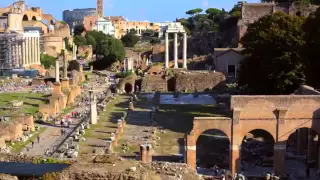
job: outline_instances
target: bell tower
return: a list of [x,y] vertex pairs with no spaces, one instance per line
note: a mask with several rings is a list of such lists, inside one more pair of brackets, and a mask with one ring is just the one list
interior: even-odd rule
[[99,18],[103,18],[103,0],[97,0],[97,10],[96,8],[97,13],[97,17]]

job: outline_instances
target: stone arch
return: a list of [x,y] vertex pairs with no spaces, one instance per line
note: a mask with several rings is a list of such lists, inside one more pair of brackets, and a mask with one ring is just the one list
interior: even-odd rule
[[37,19],[34,15],[32,18],[32,21],[37,21]]
[[276,119],[274,112],[276,108],[274,104],[272,102],[262,99],[255,99],[257,100],[252,100],[247,103],[242,109],[240,116],[240,119]]
[[29,17],[25,14],[23,17],[23,21],[29,21]]
[[[255,135],[251,133],[251,132],[259,130],[259,131],[263,131],[271,135],[269,136],[272,137],[272,138],[275,142],[277,137],[276,135],[276,131],[275,126],[265,124],[262,122],[260,123],[256,123],[258,124],[257,126],[253,126],[250,128],[242,128],[242,134],[238,134],[238,136],[243,137],[242,139],[238,139],[242,141],[237,143],[242,143],[243,139],[250,134]],[[238,142],[234,142],[236,143]]]

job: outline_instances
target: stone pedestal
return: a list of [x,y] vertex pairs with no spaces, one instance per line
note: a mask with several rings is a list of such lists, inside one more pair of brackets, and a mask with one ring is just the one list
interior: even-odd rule
[[63,78],[61,82],[62,88],[64,90],[69,90],[70,91],[69,83],[69,79],[67,78]]
[[96,103],[94,102],[92,102],[90,108],[91,108],[90,115],[90,124],[97,124],[97,110]]
[[153,153],[152,146],[149,144],[141,144],[140,147],[140,160],[144,163],[151,163],[152,161],[152,157]]
[[274,146],[274,169],[275,173],[280,174],[286,173],[285,172],[285,165],[284,163],[285,159],[285,155],[286,147],[285,143],[275,143]]
[[132,111],[134,110],[134,106],[132,102],[129,102],[129,110],[133,110]]
[[55,82],[53,85],[53,93],[51,94],[56,95],[61,95],[62,94],[61,87],[61,83],[59,82]]

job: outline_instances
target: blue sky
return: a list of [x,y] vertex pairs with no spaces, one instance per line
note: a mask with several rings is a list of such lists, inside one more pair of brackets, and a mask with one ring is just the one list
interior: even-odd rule
[[[138,21],[147,20],[155,22],[174,21],[176,17],[185,17],[185,11],[195,8],[201,8],[205,10],[209,7],[222,8],[229,10],[236,4],[238,0],[162,0],[158,1],[154,0],[104,0],[104,12],[105,16],[114,15],[114,16],[119,15],[125,16],[129,20],[136,20]],[[26,3],[30,6],[38,7],[42,7],[45,13],[50,13],[54,15],[57,19],[62,19],[62,11],[64,10],[78,8],[95,8],[96,0],[26,0]],[[10,4],[16,0],[0,0],[0,7],[4,7]],[[260,0],[247,0],[247,2],[257,2]]]

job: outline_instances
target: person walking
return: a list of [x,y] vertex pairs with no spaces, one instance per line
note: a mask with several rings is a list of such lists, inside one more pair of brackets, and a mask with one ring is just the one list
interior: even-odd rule
[[32,149],[34,146],[34,141],[32,141]]
[[37,139],[39,145],[40,140],[40,136],[38,134]]
[[310,178],[310,169],[309,165],[307,165],[306,172],[306,177],[309,178]]

